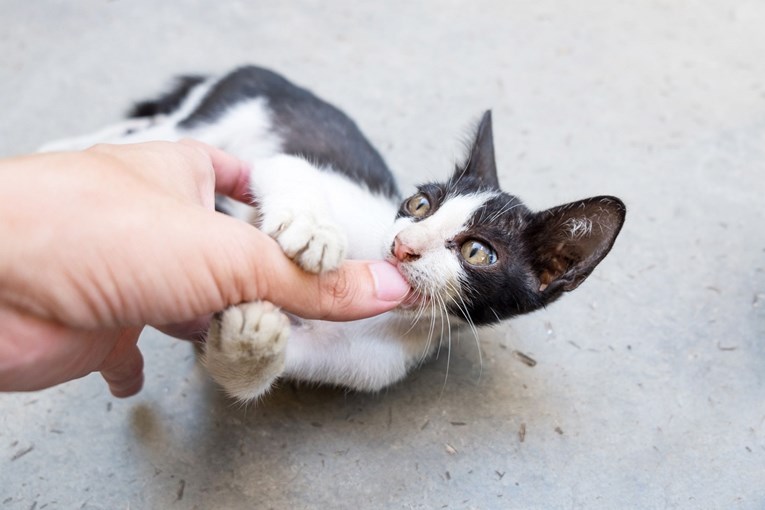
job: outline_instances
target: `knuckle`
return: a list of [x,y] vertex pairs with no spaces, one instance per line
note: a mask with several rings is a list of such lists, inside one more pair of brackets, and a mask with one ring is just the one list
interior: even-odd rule
[[353,300],[354,292],[354,286],[351,280],[344,271],[333,271],[333,272],[321,275],[321,294],[319,314],[321,318],[325,318],[336,315],[345,311]]

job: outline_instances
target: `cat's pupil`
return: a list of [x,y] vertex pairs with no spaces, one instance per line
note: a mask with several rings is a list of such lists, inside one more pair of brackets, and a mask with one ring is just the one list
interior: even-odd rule
[[489,247],[479,241],[471,240],[464,243],[461,249],[461,253],[466,262],[472,265],[482,266],[483,265],[490,265],[495,263],[497,259],[495,252]]

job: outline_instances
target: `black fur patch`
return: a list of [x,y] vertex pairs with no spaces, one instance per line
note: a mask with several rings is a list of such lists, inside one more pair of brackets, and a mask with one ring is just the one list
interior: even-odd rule
[[162,114],[168,114],[176,110],[192,89],[208,78],[204,76],[189,76],[182,76],[177,79],[175,85],[167,92],[156,99],[142,101],[135,104],[129,111],[127,115],[130,118],[149,117]]

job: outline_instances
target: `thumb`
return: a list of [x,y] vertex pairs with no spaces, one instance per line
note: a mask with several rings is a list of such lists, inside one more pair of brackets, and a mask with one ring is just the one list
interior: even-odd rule
[[[248,279],[249,283],[258,282],[254,294],[244,290],[245,300],[264,299],[301,318],[341,321],[354,320],[373,316],[393,309],[408,295],[410,288],[395,267],[385,261],[348,261],[339,270],[321,275],[312,275],[304,272],[288,260],[286,271],[278,272],[265,270],[266,280]],[[156,326],[160,331],[177,338],[198,341],[203,340],[213,314],[208,314],[192,320]],[[285,258],[281,251],[278,256]]]
[[304,318],[340,321],[354,320],[369,317],[391,310],[400,304],[411,288],[394,266],[384,261],[348,261],[337,270],[319,275],[306,273],[295,267],[295,271],[280,273],[271,273],[267,288],[271,291],[265,298],[291,313]]

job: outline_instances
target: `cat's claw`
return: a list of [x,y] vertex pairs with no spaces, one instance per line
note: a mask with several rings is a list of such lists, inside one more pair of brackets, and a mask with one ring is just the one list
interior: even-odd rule
[[289,212],[276,217],[272,216],[264,222],[262,229],[276,240],[286,254],[304,270],[313,273],[319,273],[333,270],[339,267],[344,259],[347,246],[347,239],[344,233],[336,226],[329,222],[322,222],[310,213],[296,214]]

